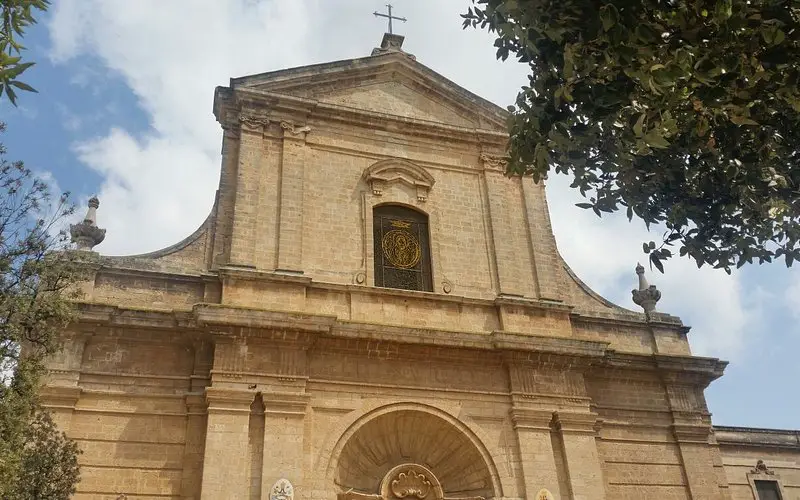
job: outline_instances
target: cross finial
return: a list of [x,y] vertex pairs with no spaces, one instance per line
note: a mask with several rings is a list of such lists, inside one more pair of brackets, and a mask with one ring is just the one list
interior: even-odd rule
[[388,33],[391,34],[393,33],[392,22],[393,19],[405,22],[408,20],[403,17],[397,17],[392,15],[392,10],[393,6],[390,4],[386,4],[388,10],[388,14],[384,14],[376,11],[374,14],[377,17],[384,17],[388,19]]

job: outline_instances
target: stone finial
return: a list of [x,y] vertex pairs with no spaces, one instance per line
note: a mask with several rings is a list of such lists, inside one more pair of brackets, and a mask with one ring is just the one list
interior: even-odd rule
[[100,229],[96,224],[96,211],[99,206],[99,201],[97,197],[93,195],[88,202],[88,209],[86,215],[81,223],[70,225],[71,240],[76,244],[78,250],[85,251],[92,251],[93,247],[99,244],[104,240],[106,231],[105,229]]
[[404,40],[404,36],[391,33],[384,33],[381,46],[373,49],[371,55],[373,56],[380,55],[392,52],[400,52],[412,59],[415,60],[415,56],[409,54],[402,50],[402,45]]
[[638,276],[639,285],[638,290],[632,290],[632,296],[634,303],[643,308],[645,313],[649,315],[650,313],[655,311],[655,305],[661,297],[661,292],[657,289],[655,285],[649,285],[644,275],[645,271],[644,267],[639,262],[636,267],[636,273]]

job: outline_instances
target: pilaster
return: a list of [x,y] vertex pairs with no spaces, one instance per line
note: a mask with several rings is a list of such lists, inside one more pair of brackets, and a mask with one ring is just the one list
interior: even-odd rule
[[279,479],[283,478],[287,479],[295,486],[296,498],[304,498],[303,492],[304,478],[304,448],[305,418],[309,399],[308,395],[300,393],[276,392],[262,393],[264,405],[264,453],[262,477],[262,489],[261,498],[265,499],[269,498],[269,491],[272,485]]
[[661,374],[673,421],[672,429],[675,440],[678,445],[690,499],[695,500],[719,500],[726,498],[721,489],[714,463],[714,450],[711,433],[712,429],[710,415],[708,411],[703,392],[710,382],[720,376],[725,365],[716,360],[661,355],[656,358]]
[[50,413],[54,423],[63,432],[69,433],[71,426],[73,414],[81,393],[81,388],[74,386],[46,386],[40,390],[41,403]]
[[305,138],[310,129],[309,127],[297,127],[288,121],[282,121],[280,125],[283,132],[283,146],[280,170],[280,199],[278,209],[279,218],[278,249],[277,269],[286,272],[302,274],[303,220],[303,199],[305,160],[306,153]]
[[561,265],[551,225],[549,212],[547,204],[544,181],[534,183],[528,179],[523,179],[521,185],[525,208],[528,239],[531,249],[538,298],[544,300],[563,301],[563,293],[561,281]]
[[719,500],[723,498],[717,479],[711,447],[709,442],[711,430],[711,423],[695,422],[678,422],[673,425],[673,432],[678,445],[691,500]]
[[552,410],[518,407],[513,407],[510,413],[512,421],[518,440],[524,484],[525,499],[535,499],[538,491],[543,488],[549,489],[556,499],[566,498],[566,492],[560,492],[560,484],[551,435],[551,426],[553,415]]
[[605,500],[605,487],[600,459],[596,441],[597,414],[585,411],[564,411],[560,410],[555,413],[555,424],[561,436],[570,487],[572,494],[572,500]]
[[481,155],[484,166],[484,180],[488,204],[495,263],[497,269],[498,291],[501,295],[518,296],[532,296],[526,288],[526,283],[533,283],[532,274],[533,270],[525,258],[527,246],[518,244],[520,238],[519,229],[512,218],[512,211],[519,211],[519,195],[516,191],[519,185],[513,185],[511,180],[504,176],[504,164],[498,163],[497,159],[488,155]]
[[243,499],[249,497],[248,476],[249,466],[248,445],[248,428],[250,413],[250,406],[254,398],[254,392],[208,387],[206,391],[206,400],[208,404],[208,411],[203,469],[201,500]]
[[181,484],[181,493],[183,499],[200,499],[202,478],[205,438],[207,426],[207,405],[206,398],[201,394],[190,394],[186,396],[186,408],[187,412],[186,431],[183,459],[183,466]]
[[256,267],[256,234],[258,230],[259,208],[259,198],[261,194],[262,180],[265,176],[260,167],[264,156],[262,149],[265,131],[270,123],[266,115],[255,110],[244,109],[239,116],[239,136],[236,168],[235,199],[232,211],[232,222],[230,252],[230,265],[248,267]]

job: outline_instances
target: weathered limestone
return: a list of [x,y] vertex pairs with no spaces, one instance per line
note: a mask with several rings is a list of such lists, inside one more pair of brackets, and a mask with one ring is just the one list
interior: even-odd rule
[[[107,257],[82,252],[92,276],[85,284],[78,320],[65,333],[65,351],[51,360],[51,380],[42,397],[59,423],[84,449],[78,499],[128,498],[310,500],[644,499],[752,499],[755,486],[778,477],[784,500],[798,499],[800,444],[792,433],[713,429],[702,391],[723,372],[725,362],[691,356],[684,327],[677,318],[655,311],[655,289],[645,283],[640,294],[646,315],[612,305],[580,282],[558,255],[548,216],[544,185],[504,177],[505,112],[426,68],[401,50],[402,37],[392,36],[370,57],[237,78],[215,93],[214,113],[224,129],[219,193],[209,218],[191,237],[167,249],[141,256]],[[373,222],[374,208],[388,204],[416,210],[429,228],[427,253],[402,217],[389,220],[394,251],[406,264],[390,270],[376,265],[376,252],[388,252]],[[374,287],[376,274],[399,287],[405,272],[428,272],[416,263],[428,257],[432,291]]]

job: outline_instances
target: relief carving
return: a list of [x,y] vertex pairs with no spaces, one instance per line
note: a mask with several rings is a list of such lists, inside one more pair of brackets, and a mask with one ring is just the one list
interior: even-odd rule
[[282,129],[293,135],[297,135],[307,133],[313,129],[308,125],[300,127],[296,126],[295,124],[287,121],[281,121],[280,125]]
[[281,478],[271,487],[269,499],[272,500],[293,500],[294,494],[293,486],[290,481],[284,478]]
[[242,110],[238,117],[239,122],[241,129],[254,132],[261,132],[269,126],[270,122],[267,114],[262,112],[258,112],[254,110]]
[[432,472],[423,466],[409,463],[400,465],[390,470],[383,479],[380,490],[383,500],[396,500],[408,498],[420,500],[443,500],[444,496],[441,485]]
[[435,182],[433,176],[421,167],[407,160],[390,158],[378,162],[366,169],[363,176],[374,196],[382,196],[386,186],[396,182],[403,183],[415,188],[418,201],[423,202],[427,200],[429,193]]
[[427,497],[431,490],[432,486],[430,482],[426,479],[424,474],[418,473],[413,470],[409,470],[406,472],[401,472],[397,475],[397,479],[392,480],[390,488],[393,494],[399,498],[404,498],[413,496],[421,500]]
[[756,464],[755,468],[751,470],[751,474],[759,474],[774,475],[774,471],[770,470],[767,466],[763,460],[759,459]]
[[499,171],[505,173],[507,164],[507,159],[504,157],[482,153],[480,155],[480,159],[483,164],[485,170]]

